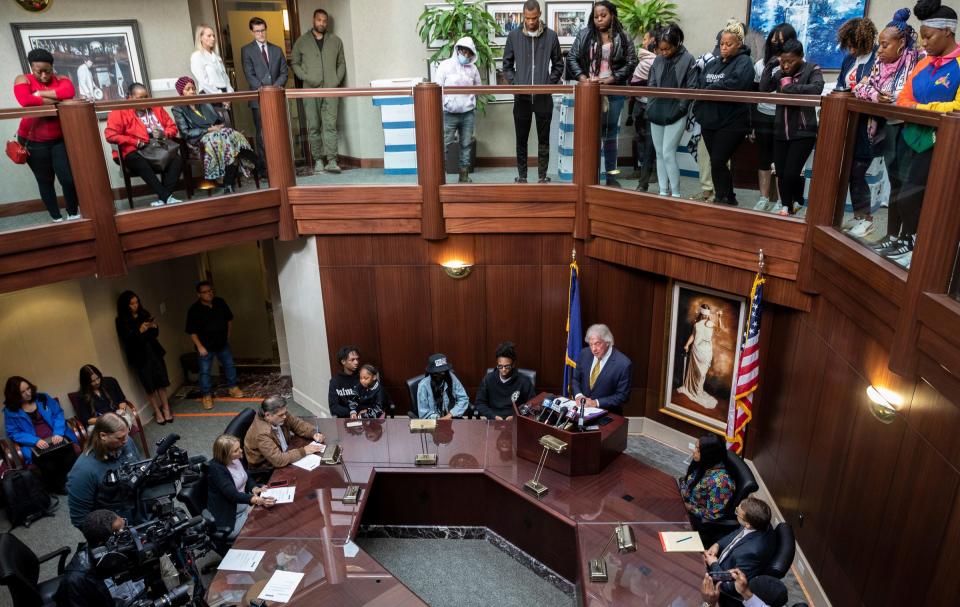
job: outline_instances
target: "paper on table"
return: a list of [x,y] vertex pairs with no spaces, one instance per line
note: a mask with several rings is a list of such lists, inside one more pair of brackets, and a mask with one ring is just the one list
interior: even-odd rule
[[255,571],[264,555],[265,551],[250,550],[230,549],[223,558],[218,567],[219,570],[225,570],[249,572]]
[[664,552],[703,552],[704,548],[698,533],[695,531],[685,531],[681,532],[659,532],[659,537]]
[[294,592],[304,576],[304,573],[288,571],[276,570],[273,574],[258,597],[258,599],[275,601],[280,602],[287,602],[291,599]]
[[311,471],[320,466],[321,462],[321,458],[315,454],[307,454],[306,456],[292,464],[292,465],[308,471]]
[[326,448],[326,444],[317,442],[318,441],[311,441],[310,445],[315,445],[320,447],[320,451],[316,454],[321,455],[319,454],[325,453],[324,452]]
[[275,497],[275,504],[289,503],[293,502],[295,490],[295,486],[286,486],[284,487],[275,487],[264,489],[261,493],[261,497]]

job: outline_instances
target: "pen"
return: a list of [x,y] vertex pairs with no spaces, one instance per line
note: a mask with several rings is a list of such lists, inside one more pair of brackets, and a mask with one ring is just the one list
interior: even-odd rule
[[678,543],[692,539],[692,536],[688,536],[678,540],[677,539],[675,543]]

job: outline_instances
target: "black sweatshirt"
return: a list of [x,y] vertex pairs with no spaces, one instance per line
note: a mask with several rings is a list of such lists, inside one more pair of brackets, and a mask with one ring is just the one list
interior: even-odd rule
[[328,404],[332,416],[343,418],[349,418],[351,411],[349,403],[358,401],[358,397],[357,388],[359,384],[358,374],[348,375],[341,372],[331,378],[329,385],[328,396]]
[[498,370],[494,369],[483,378],[479,387],[476,400],[476,407],[480,413],[489,419],[494,419],[498,415],[505,418],[514,414],[512,406],[512,395],[515,391],[520,393],[516,401],[518,405],[528,402],[534,395],[534,387],[528,377],[514,369],[510,378],[505,382],[501,381]]

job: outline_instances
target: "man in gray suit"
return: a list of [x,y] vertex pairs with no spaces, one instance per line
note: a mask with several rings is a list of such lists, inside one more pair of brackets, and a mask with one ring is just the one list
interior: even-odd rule
[[[242,47],[241,54],[243,68],[250,90],[257,90],[262,86],[273,86],[284,87],[288,76],[288,68],[284,51],[279,47],[267,41],[267,24],[261,17],[252,17],[249,22],[249,27],[253,34],[254,41]],[[261,174],[266,175],[265,154],[262,133],[262,126],[259,105],[258,101],[251,101],[250,105],[256,130],[257,146]]]

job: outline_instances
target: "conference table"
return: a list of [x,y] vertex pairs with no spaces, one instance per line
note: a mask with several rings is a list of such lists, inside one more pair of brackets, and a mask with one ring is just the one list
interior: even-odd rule
[[[578,605],[599,606],[697,607],[704,568],[700,553],[664,553],[658,532],[691,530],[674,478],[622,453],[597,475],[569,476],[544,468],[540,480],[550,490],[539,498],[522,488],[535,474],[537,463],[516,457],[517,421],[444,420],[429,434],[411,433],[409,419],[364,420],[347,428],[348,419],[315,419],[329,449],[341,445],[342,465],[321,465],[310,472],[292,465],[275,471],[271,479],[295,487],[294,502],[252,509],[233,548],[266,552],[254,572],[218,571],[207,590],[210,605],[249,605],[277,569],[304,573],[289,605],[410,606],[427,604],[352,540],[369,530],[419,527],[431,529],[487,528],[513,544],[547,569],[573,585]],[[618,554],[615,547],[606,558],[609,580],[603,583],[590,582],[588,561],[598,556],[619,523],[629,523],[636,536],[637,552]],[[422,440],[437,457],[436,466],[417,466],[414,458],[423,451]],[[362,489],[356,504],[342,502],[349,480]]]

